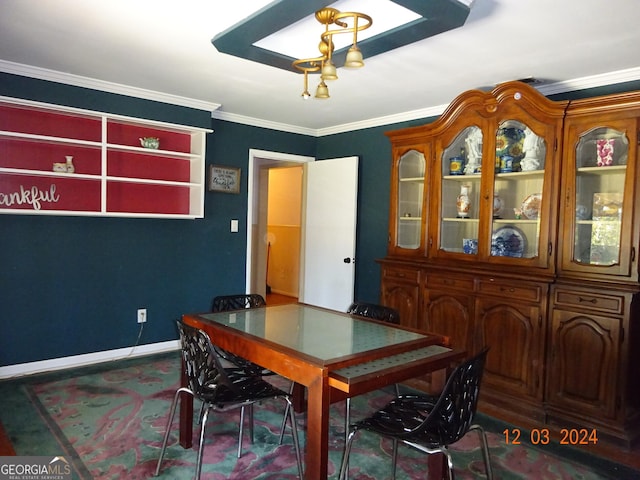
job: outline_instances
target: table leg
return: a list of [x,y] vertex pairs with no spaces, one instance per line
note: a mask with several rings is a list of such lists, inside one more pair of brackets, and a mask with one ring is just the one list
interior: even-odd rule
[[294,382],[293,389],[293,402],[294,410],[297,414],[306,411],[306,397],[305,399],[306,388],[302,385]]
[[442,480],[447,478],[446,471],[447,473],[446,457],[443,453],[429,454],[427,461],[428,471],[427,480]]
[[327,376],[321,376],[307,387],[308,400],[307,407],[307,443],[305,459],[305,480],[326,480],[328,475],[328,441],[329,423],[330,389]]
[[[180,397],[179,434],[179,440],[180,444],[183,448],[187,449],[192,447],[193,434],[192,430],[193,424],[193,397],[186,393],[181,393]],[[184,365],[182,365],[181,372],[181,387],[187,386],[187,380]]]
[[[440,453],[428,455],[428,473],[427,480],[442,480],[448,477],[447,472],[446,456]],[[434,391],[433,394],[436,394],[442,391],[447,378],[447,369],[442,369],[431,373],[431,386]]]

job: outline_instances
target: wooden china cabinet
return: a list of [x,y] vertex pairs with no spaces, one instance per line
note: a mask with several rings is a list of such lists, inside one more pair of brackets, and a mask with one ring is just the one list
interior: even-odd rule
[[640,314],[638,288],[639,204],[638,149],[640,122],[640,92],[573,101],[565,119],[563,172],[560,205],[561,245],[557,280],[551,290],[551,315],[549,320],[547,394],[547,410],[550,420],[560,425],[576,424],[592,426],[604,434],[630,442],[637,432],[640,421],[640,351],[639,340]]
[[[386,133],[392,142],[391,208],[388,255],[379,261],[382,268],[381,302],[400,310],[402,324],[449,335],[454,345],[473,353],[490,346],[485,371],[481,409],[505,420],[568,427],[575,424],[597,429],[607,436],[629,444],[637,435],[638,388],[629,379],[638,377],[638,291],[638,181],[636,171],[640,93],[576,101],[552,102],[527,84],[509,81],[488,92],[473,90],[459,95],[435,123]],[[414,384],[429,388],[427,377]]]

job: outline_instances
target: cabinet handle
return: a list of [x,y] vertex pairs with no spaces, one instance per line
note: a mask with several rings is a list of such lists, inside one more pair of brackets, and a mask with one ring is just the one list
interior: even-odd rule
[[454,280],[446,279],[442,282],[446,285],[455,285],[455,281]]
[[507,291],[511,293],[515,292],[515,289],[511,287],[509,288],[504,287],[500,287],[500,290],[503,292]]
[[598,303],[596,298],[590,298],[578,297],[578,301],[582,303],[586,302],[594,304]]

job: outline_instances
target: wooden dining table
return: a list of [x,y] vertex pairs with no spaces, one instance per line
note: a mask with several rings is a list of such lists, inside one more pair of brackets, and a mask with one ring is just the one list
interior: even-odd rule
[[[289,379],[299,385],[306,387],[307,430],[306,435],[305,480],[326,480],[328,475],[329,408],[332,401],[365,393],[431,372],[443,372],[464,357],[465,352],[450,348],[446,337],[373,320],[357,316],[299,303],[225,312],[182,315],[184,323],[205,330],[216,345]],[[193,398],[184,394],[181,400],[180,427],[180,444],[186,448],[192,447]],[[442,459],[429,462],[429,479],[442,479]]]

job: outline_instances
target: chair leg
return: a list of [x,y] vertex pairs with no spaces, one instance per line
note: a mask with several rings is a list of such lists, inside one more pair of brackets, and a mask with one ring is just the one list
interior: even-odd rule
[[[304,477],[299,441],[295,413],[292,407],[290,398],[285,398],[287,405],[286,409],[288,409],[288,416],[290,423],[297,462],[299,478],[302,480]],[[281,433],[281,437],[280,444],[282,440],[282,431]],[[285,416],[285,420],[288,418]]]
[[242,406],[240,409],[239,436],[238,434],[238,445],[237,458],[240,458],[242,453],[243,431],[244,424],[245,406]]
[[253,404],[249,404],[251,405],[248,405],[249,413],[249,423],[250,441],[252,445],[254,442],[254,419],[253,412],[254,414]]
[[490,456],[486,434],[484,430],[480,425],[474,424],[468,430],[476,430],[478,434],[480,441],[485,467],[487,478],[489,480],[493,480],[493,475]]
[[[281,445],[283,441],[284,432],[286,427],[286,424],[290,409],[292,409],[292,404],[289,400],[286,405],[283,417],[280,433],[279,440],[279,444]],[[289,393],[290,397],[293,393],[294,387],[294,382],[291,382],[291,384],[289,389]]]
[[392,480],[396,479],[397,462],[398,442],[398,441],[395,437],[392,441]]
[[399,397],[401,395],[400,388],[399,384],[395,384],[394,386],[395,386],[396,397]]
[[178,401],[180,394],[184,392],[189,393],[193,393],[191,391],[185,388],[179,388],[176,392],[170,408],[170,412],[168,420],[161,450],[156,469],[154,476],[158,476],[160,471],[161,465],[168,441],[169,436],[171,427],[175,414]]
[[200,480],[202,467],[202,463],[203,457],[205,432],[208,416],[210,409],[210,405],[206,404],[202,417],[202,422],[200,432],[200,441],[198,450],[196,471],[195,480]]
[[455,475],[453,461],[452,457],[449,451],[444,447],[442,447],[441,452],[446,456],[448,469],[448,474],[449,480],[455,480]]
[[348,434],[347,439],[345,446],[341,465],[340,469],[339,480],[345,480],[347,474],[349,459],[350,452],[353,441],[356,434],[358,430],[353,430]]
[[351,402],[351,398],[347,397],[346,401],[345,414],[345,445],[348,440],[350,425],[350,412],[351,408],[350,406]]

